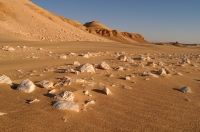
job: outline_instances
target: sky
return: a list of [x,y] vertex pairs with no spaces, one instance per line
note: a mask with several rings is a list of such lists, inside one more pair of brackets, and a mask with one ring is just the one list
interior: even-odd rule
[[45,9],[51,12],[62,16],[71,19],[76,20],[83,24],[87,22],[94,21],[99,21],[104,25],[113,29],[116,29],[121,31],[125,31],[133,33],[137,33],[142,34],[145,39],[150,42],[170,42],[191,43],[200,43],[200,0],[31,0],[32,2]]

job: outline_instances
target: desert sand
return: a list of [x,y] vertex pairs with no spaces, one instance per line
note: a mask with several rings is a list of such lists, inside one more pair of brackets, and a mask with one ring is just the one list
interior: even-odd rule
[[[0,113],[7,113],[0,116],[0,125],[1,131],[196,131],[200,130],[199,123],[200,78],[199,74],[200,70],[199,48],[185,47],[178,47],[170,45],[136,44],[130,45],[113,42],[50,42],[27,40],[17,38],[4,35],[1,39],[0,46],[3,47],[8,45],[14,48],[14,51],[6,51],[0,50],[1,66],[0,73],[10,77],[13,83],[18,84],[25,79],[30,79],[36,86],[34,91],[29,93],[11,88],[9,84],[0,84],[0,98],[1,102],[0,109]],[[79,112],[67,110],[61,110],[57,109],[52,106],[55,101],[54,96],[64,90],[71,91],[75,95],[74,101],[79,105]],[[41,87],[41,80],[47,80],[56,83],[65,76],[84,80],[87,82],[73,82],[69,85],[60,85],[47,89]],[[82,73],[76,74],[70,70],[75,69],[74,60],[82,64],[89,63],[95,67],[95,73]],[[110,70],[103,70],[97,66],[103,61],[111,66]],[[122,60],[118,60],[118,56],[122,54],[133,59],[133,62],[127,62]],[[167,75],[159,75],[158,70],[164,67],[172,71]],[[191,93],[182,93],[179,89],[188,85],[191,89]],[[179,65],[182,61],[181,57],[188,57],[190,60],[190,64]],[[109,88],[112,94],[106,95],[102,91],[105,87]],[[91,104],[85,107],[84,106],[86,100],[93,100],[96,104]],[[144,71],[152,73],[159,77],[149,76],[143,76]],[[47,94],[48,90],[56,89],[56,93]],[[88,58],[81,56],[89,52],[92,56]],[[141,60],[141,55],[150,57],[146,60]],[[155,67],[147,64],[148,62],[155,62]],[[39,100],[30,104],[28,102],[36,98]],[[123,71],[117,70],[118,66],[124,67]],[[91,96],[83,94],[87,90]],[[62,59],[63,54],[67,57]],[[179,71],[182,75],[177,74]],[[125,78],[129,75],[129,79]],[[159,65],[161,61],[163,64]]]
[[[67,19],[51,13],[43,9],[27,0],[13,1],[15,0],[0,0],[0,103],[0,131],[5,132],[46,132],[64,132],[73,131],[82,132],[86,131],[91,132],[124,132],[145,131],[149,132],[156,131],[177,131],[198,132],[200,129],[200,116],[199,112],[200,104],[200,46],[188,46],[168,44],[157,44],[149,43],[145,40],[140,43],[139,39],[131,40],[132,44],[119,43],[125,41],[125,38],[115,37],[111,38],[95,34],[88,33],[83,25],[74,20]],[[68,109],[58,109],[61,102],[68,103]],[[25,80],[30,85],[31,89],[23,91],[23,86],[30,87],[21,82]],[[103,29],[111,30],[111,29],[98,23]],[[81,69],[84,64],[92,69]],[[1,79],[7,77],[9,77],[5,80]]]

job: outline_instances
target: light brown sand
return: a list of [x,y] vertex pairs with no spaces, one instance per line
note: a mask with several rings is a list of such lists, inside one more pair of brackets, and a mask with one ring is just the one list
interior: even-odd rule
[[[28,78],[36,84],[44,79],[55,82],[57,82],[57,78],[61,78],[64,76],[69,76],[73,78],[84,78],[88,81],[99,83],[93,87],[87,85],[81,86],[81,83],[75,83],[65,86],[56,86],[57,93],[63,90],[71,90],[75,95],[75,101],[80,105],[80,112],[76,112],[65,110],[59,110],[52,107],[52,104],[55,100],[51,97],[46,95],[48,89],[44,89],[37,85],[35,90],[31,93],[26,93],[12,89],[7,84],[0,84],[0,112],[8,113],[0,116],[0,130],[11,132],[15,131],[19,132],[24,131],[28,131],[32,132],[39,131],[54,131],[58,132],[65,131],[87,131],[92,132],[97,131],[101,132],[106,131],[191,131],[200,131],[200,116],[199,112],[200,104],[200,60],[191,59],[191,63],[197,65],[198,67],[187,65],[184,67],[172,65],[167,67],[182,73],[182,76],[175,75],[155,78],[153,77],[145,77],[135,74],[145,71],[159,70],[162,66],[157,66],[154,68],[150,66],[141,67],[135,66],[127,62],[118,61],[116,57],[110,55],[116,52],[125,52],[127,56],[134,57],[139,56],[139,53],[148,53],[152,56],[154,54],[182,54],[186,53],[193,54],[199,54],[200,48],[189,48],[164,45],[137,44],[133,45],[129,45],[117,43],[87,42],[52,42],[30,41],[4,36],[0,38],[0,47],[8,45],[13,47],[17,50],[10,52],[0,50],[0,74],[4,74],[11,78],[14,83],[18,84],[23,80]],[[100,64],[102,60],[106,62],[113,68],[120,65],[125,67],[130,70],[121,71],[117,71],[113,69],[107,71],[105,70],[97,69],[95,74],[83,73],[76,75],[72,73],[60,73],[54,72],[57,67],[71,68],[74,61],[78,61],[82,63]],[[67,57],[67,59],[61,59],[57,57],[62,54],[68,54],[72,52],[77,53],[94,53],[103,52],[103,56],[84,58],[80,56],[76,57]],[[150,61],[156,62],[161,61],[165,63],[173,63],[180,62],[182,59],[166,59],[159,57]],[[184,86],[189,86],[193,93],[182,93],[172,88],[180,88]],[[84,112],[83,109],[84,100],[91,99],[95,101],[95,105],[89,105]],[[113,94],[108,96],[100,92],[106,86],[111,90]],[[26,102],[37,97],[41,101],[30,104]],[[133,76],[130,81],[122,79],[128,74]],[[83,94],[83,90],[88,90],[92,97],[89,97]],[[29,49],[23,50],[16,48],[18,46],[25,46]],[[44,73],[44,68],[53,69],[55,70]],[[112,73],[114,77],[108,77],[107,73]],[[125,89],[124,86],[128,86],[133,89]],[[37,48],[42,48],[42,51],[38,51]],[[137,64],[141,60],[135,60]],[[142,61],[145,65],[148,61]],[[18,70],[24,71],[21,74]],[[114,83],[116,86],[109,86]],[[66,119],[65,123],[62,118]],[[50,55],[49,51],[53,52]]]

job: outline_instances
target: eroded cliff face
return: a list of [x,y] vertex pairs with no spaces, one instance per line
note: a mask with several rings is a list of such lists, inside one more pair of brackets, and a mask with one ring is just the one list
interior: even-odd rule
[[99,35],[104,37],[109,38],[113,40],[125,43],[148,43],[141,34],[135,34],[127,32],[120,32],[119,30],[115,30],[101,29],[97,29],[87,28],[86,30],[90,33]]

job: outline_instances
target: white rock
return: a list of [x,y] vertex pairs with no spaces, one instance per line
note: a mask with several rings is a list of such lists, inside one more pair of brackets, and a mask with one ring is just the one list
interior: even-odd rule
[[103,90],[103,94],[104,92],[107,96],[108,95],[113,93],[110,91],[111,90],[105,87]]
[[87,106],[91,104],[95,104],[95,101],[93,100],[87,100],[86,102],[85,100],[85,105],[83,106]]
[[87,63],[85,64],[84,64],[78,67],[78,70],[81,72],[88,72],[95,73],[95,69],[94,68],[91,64]]
[[130,76],[126,76],[125,79],[126,80],[131,80]]
[[0,116],[3,115],[7,114],[8,113],[4,113],[0,112]]
[[68,91],[62,91],[62,92],[55,96],[54,95],[54,99],[61,100],[69,101],[73,101],[74,98],[74,94],[72,92]]
[[41,86],[44,88],[53,88],[53,83],[46,80],[44,80],[41,82]]
[[83,79],[79,79],[73,78],[75,79],[70,79],[70,82],[82,83],[87,82]]
[[88,95],[89,93],[89,91],[87,90],[82,92],[85,94],[83,95]]
[[110,66],[105,62],[101,62],[102,63],[98,66],[102,69],[107,70],[111,69],[110,68]]
[[190,64],[190,60],[186,57],[184,58],[182,58],[182,60],[181,64],[185,64],[186,63]]
[[163,68],[159,70],[158,73],[160,75],[166,75],[167,74],[164,68]]
[[28,93],[32,92],[35,88],[35,86],[33,82],[28,79],[27,79],[23,81],[22,81],[17,88],[17,90],[23,90],[23,91]]
[[128,57],[127,56],[126,62],[134,63],[134,60],[132,58]]
[[187,86],[188,87],[184,87],[180,89],[181,92],[186,93],[190,93],[191,91],[191,89]]
[[125,70],[124,69],[122,66],[118,66],[117,68],[116,66],[116,70],[121,71]]
[[32,100],[29,102],[29,104],[40,101],[40,100],[36,98]]
[[87,54],[84,54],[83,56],[84,58],[88,58],[91,57]]
[[159,75],[165,75],[163,76],[167,75],[170,75],[171,71],[167,68],[161,68],[158,72]]
[[60,55],[59,58],[64,59],[68,58],[67,57],[66,55]]
[[11,52],[16,50],[12,47],[8,46],[3,46],[2,49],[4,51],[11,51]]
[[73,64],[73,65],[78,66],[82,65],[77,61],[76,60]]
[[12,83],[11,79],[8,77],[4,75],[1,75],[0,78],[0,83],[5,83],[11,85]]
[[158,76],[152,73],[148,72],[144,72],[140,75],[145,76],[149,76],[158,77]]
[[127,60],[127,57],[124,55],[120,55],[118,58],[118,60],[125,61]]
[[63,110],[72,110],[78,112],[79,112],[79,108],[78,104],[72,101],[59,101],[53,104],[54,109],[55,108]]

